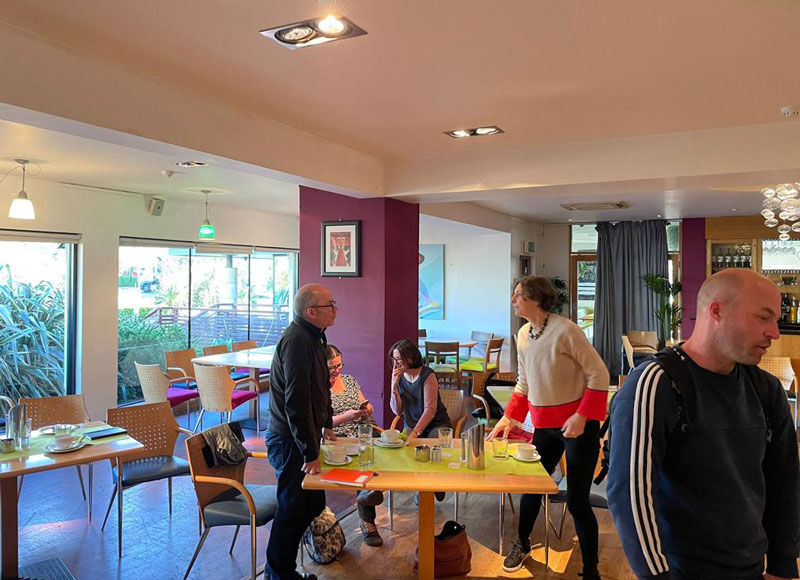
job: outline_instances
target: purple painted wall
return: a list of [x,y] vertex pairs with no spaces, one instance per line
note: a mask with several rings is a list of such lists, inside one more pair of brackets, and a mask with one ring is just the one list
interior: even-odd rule
[[[344,373],[353,375],[359,382],[365,395],[375,406],[375,418],[379,424],[387,425],[393,415],[389,406],[390,374],[387,359],[388,348],[397,340],[405,338],[416,342],[417,330],[419,205],[388,199],[359,199],[301,186],[300,191],[300,239],[299,284],[321,283],[330,289],[339,307],[335,325],[326,332],[329,341],[343,351]],[[321,221],[361,220],[361,277],[324,277],[320,276]]]
[[683,309],[682,340],[688,338],[693,331],[695,323],[697,293],[705,278],[706,266],[706,251],[705,218],[694,218],[682,220],[681,259],[682,301]]

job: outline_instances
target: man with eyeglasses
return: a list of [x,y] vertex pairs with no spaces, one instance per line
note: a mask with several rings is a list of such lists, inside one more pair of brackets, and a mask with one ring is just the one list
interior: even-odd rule
[[265,578],[276,580],[316,579],[316,575],[296,572],[296,558],[302,535],[313,519],[321,513],[325,506],[325,492],[320,490],[302,490],[302,482],[305,475],[320,473],[320,435],[333,439],[331,398],[329,388],[329,371],[327,365],[325,329],[335,324],[337,308],[329,289],[319,284],[309,284],[300,288],[295,296],[294,307],[296,317],[283,334],[276,348],[271,369],[270,406],[270,422],[266,440],[269,461],[276,473],[278,507],[273,522],[267,549],[267,568]]

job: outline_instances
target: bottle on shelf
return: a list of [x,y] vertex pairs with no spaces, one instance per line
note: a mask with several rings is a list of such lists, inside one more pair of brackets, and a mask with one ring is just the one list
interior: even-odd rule
[[734,248],[734,253],[732,263],[733,261],[733,267],[738,269],[741,265],[741,256],[740,249],[738,245],[737,244]]
[[785,323],[789,323],[790,313],[790,308],[789,293],[782,293],[781,298],[781,313],[780,322]]
[[797,294],[792,294],[790,313],[790,323],[795,324],[798,322],[798,307]]

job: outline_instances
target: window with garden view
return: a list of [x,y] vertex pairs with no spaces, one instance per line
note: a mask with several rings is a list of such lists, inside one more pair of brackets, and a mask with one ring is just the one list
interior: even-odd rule
[[0,240],[0,394],[16,401],[21,397],[39,397],[65,395],[74,392],[74,311],[71,307],[75,272],[75,244],[69,243]]
[[190,247],[119,246],[119,299],[118,403],[140,400],[142,395],[134,363],[164,365],[164,352],[192,348],[201,356],[203,347],[249,340],[255,340],[259,347],[275,344],[292,317],[290,301],[296,290],[296,256],[294,252],[264,251],[236,253],[202,253]]

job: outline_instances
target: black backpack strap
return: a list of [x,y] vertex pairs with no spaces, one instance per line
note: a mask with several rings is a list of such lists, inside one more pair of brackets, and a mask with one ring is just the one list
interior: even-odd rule
[[770,414],[773,390],[770,386],[769,382],[768,373],[762,369],[754,365],[741,365],[746,375],[750,378],[750,382],[753,386],[759,399],[766,424],[766,440],[768,445],[771,441],[773,432]]
[[653,355],[652,359],[660,365],[670,380],[671,386],[678,399],[678,414],[673,432],[686,433],[690,432],[692,424],[695,418],[695,393],[693,380],[685,361],[685,357],[681,351],[672,347],[668,347]]

